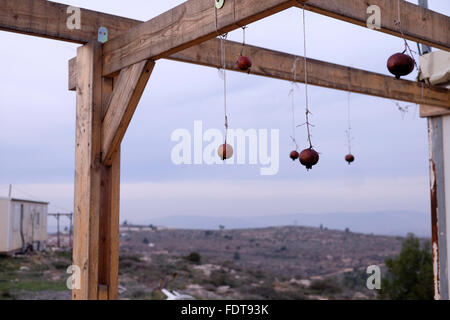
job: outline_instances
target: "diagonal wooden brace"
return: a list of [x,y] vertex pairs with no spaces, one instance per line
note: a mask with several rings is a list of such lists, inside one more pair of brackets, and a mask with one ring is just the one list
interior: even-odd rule
[[106,113],[102,122],[102,160],[105,165],[110,164],[114,154],[118,149],[124,136],[133,115],[136,109],[143,92],[154,67],[155,61],[143,61],[123,69],[120,73],[106,107]]

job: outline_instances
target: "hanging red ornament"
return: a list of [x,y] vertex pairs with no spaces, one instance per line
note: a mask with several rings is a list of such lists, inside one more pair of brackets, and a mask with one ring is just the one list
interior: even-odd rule
[[223,160],[230,159],[233,155],[233,149],[231,145],[225,143],[225,144],[220,145],[218,149],[218,154],[221,160]]
[[415,64],[415,60],[410,56],[404,53],[396,53],[389,58],[387,62],[387,67],[390,72],[399,80],[401,76],[405,76],[411,73],[414,69]]
[[348,128],[346,131],[347,138],[348,142],[348,153],[345,157],[345,161],[347,161],[349,165],[355,160],[355,158],[352,153],[352,142],[353,138],[351,132],[352,130],[350,112],[350,95],[351,93],[349,91],[348,96]]
[[308,92],[308,76],[306,44],[306,25],[305,10],[303,7],[303,36],[304,44],[303,42],[304,48],[304,71],[305,77],[304,81],[305,85],[305,114],[306,122],[303,124],[306,125],[307,133],[307,137],[309,145],[309,148],[305,149],[300,152],[299,159],[300,163],[305,166],[307,170],[312,169],[312,167],[318,163],[319,159],[319,154],[314,150],[312,145],[311,138],[310,128],[312,125],[309,120],[309,115],[312,113],[309,111]]
[[243,28],[242,26],[243,36],[243,40],[239,58],[238,58],[236,62],[237,68],[243,71],[248,71],[248,73],[250,73],[250,69],[252,65],[252,62],[250,58],[246,56],[243,55],[243,53],[245,46],[245,31],[247,27],[248,26],[244,26]]
[[299,153],[295,150],[290,153],[290,158],[294,161],[298,159],[299,157]]
[[308,170],[318,163],[319,159],[319,154],[312,148],[308,148],[300,152],[299,159],[300,163],[305,166]]
[[352,154],[347,154],[345,157],[345,161],[347,161],[349,165],[353,162],[354,162],[355,158]]
[[243,71],[249,71],[250,73],[250,69],[252,65],[252,63],[249,57],[241,55],[238,59],[236,63],[238,68]]

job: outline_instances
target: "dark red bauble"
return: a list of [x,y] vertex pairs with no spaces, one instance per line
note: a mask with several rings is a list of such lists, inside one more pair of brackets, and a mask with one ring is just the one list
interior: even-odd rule
[[295,150],[290,153],[290,158],[294,161],[298,159],[299,157],[299,153]]
[[238,59],[236,63],[238,68],[243,71],[249,71],[252,65],[252,63],[249,57],[241,55]]
[[306,167],[307,169],[311,169],[312,167],[313,166],[317,164],[319,160],[319,155],[314,149],[310,148],[306,149],[305,149],[300,153],[299,158],[300,163]]
[[413,58],[412,59],[409,55],[402,53],[396,53],[389,58],[387,62],[387,67],[390,72],[398,79],[402,76],[404,76],[410,74],[414,69],[415,62]]
[[347,154],[345,157],[345,161],[347,161],[349,165],[355,160],[355,157],[351,154]]

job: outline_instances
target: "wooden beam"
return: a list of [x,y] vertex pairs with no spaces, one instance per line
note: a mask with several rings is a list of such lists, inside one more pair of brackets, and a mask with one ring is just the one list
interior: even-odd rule
[[[0,0],[0,30],[15,32],[77,43],[84,44],[96,39],[98,28],[102,26],[108,28],[110,39],[144,22],[137,20],[131,19],[85,9],[81,9],[81,29],[69,30],[66,25],[67,19],[67,5],[43,0]],[[394,22],[397,17],[397,1],[391,0],[372,0],[368,2],[359,0],[309,0],[305,5],[305,9],[354,24],[365,27],[368,16],[366,12],[369,5],[378,5],[381,10],[382,27],[379,31],[401,37],[400,33]],[[410,40],[432,46],[443,50],[450,51],[450,34],[446,31],[450,30],[450,17],[434,11],[419,7],[413,4],[402,0],[401,7],[402,17],[402,26],[405,36]]]
[[[399,27],[394,23],[398,18],[398,0],[372,0],[368,1],[358,0],[310,0],[305,3],[305,9],[334,18],[354,24],[366,27],[368,18],[367,9],[370,5],[377,5],[381,10],[381,27],[378,31],[390,34],[398,37],[402,37]],[[403,0],[401,0],[400,5],[402,31],[407,39],[444,50],[450,51],[450,17]],[[302,4],[297,7],[303,8]]]
[[420,105],[420,117],[433,117],[437,116],[450,115],[450,108],[446,108],[433,106],[427,105]]
[[84,44],[97,39],[98,29],[102,26],[108,29],[110,38],[115,36],[141,23],[140,21],[85,9],[81,9],[81,28],[72,30],[67,27],[67,20],[72,15],[67,13],[68,5],[44,0],[0,0],[0,30],[1,30],[65,41]]
[[228,32],[286,9],[306,0],[252,0],[226,1],[223,7],[219,10],[215,9],[214,1],[208,0],[188,0],[180,5],[146,22],[139,25],[103,44],[103,75],[107,76],[115,73],[126,67],[144,60],[154,60],[167,57],[182,50],[216,37],[220,34]]
[[[420,83],[407,80],[398,80],[393,77],[312,59],[307,60],[309,84],[334,89],[354,92],[358,93],[421,104],[426,104],[446,108],[450,108],[450,90],[424,84],[423,91]],[[244,53],[252,58],[253,64],[251,73],[256,75],[290,81],[294,81],[292,67],[295,59],[299,59],[297,65],[297,75],[295,81],[300,82],[304,81],[303,57],[270,50],[250,45],[246,45]],[[173,55],[168,59],[217,68],[220,68],[220,40],[213,39]],[[241,43],[225,41],[226,69],[239,72],[235,62],[240,53]],[[74,83],[76,79],[71,78],[68,83]],[[68,73],[76,76],[72,70]]]
[[80,300],[97,299],[98,289],[98,276],[99,226],[101,170],[100,154],[101,150],[100,138],[101,134],[101,114],[102,94],[101,81],[102,77],[101,46],[97,43],[91,43],[77,49],[77,93],[76,126],[75,178],[74,209],[74,237],[73,260],[75,265],[81,268],[81,288],[75,288],[72,293],[73,299]]
[[119,253],[119,229],[120,195],[120,145],[110,160],[111,166],[102,165],[101,198],[100,218],[99,245],[99,271],[98,281],[99,285],[98,300],[118,300],[118,275]]
[[109,100],[102,126],[102,160],[106,165],[110,164],[113,156],[120,146],[122,140],[141,97],[153,69],[155,64],[154,61],[143,61],[122,70],[119,75],[113,91]]
[[119,242],[120,166],[120,146],[118,146],[116,152],[112,155],[108,165],[102,163],[101,153],[102,141],[103,116],[106,112],[105,108],[113,91],[113,79],[102,78],[102,52],[100,43],[94,42],[79,48],[76,63],[77,73],[76,83],[77,90],[75,176],[74,219],[74,243],[73,258],[74,264],[80,267],[81,273],[81,288],[74,289],[72,295],[75,300],[118,299],[118,264]]

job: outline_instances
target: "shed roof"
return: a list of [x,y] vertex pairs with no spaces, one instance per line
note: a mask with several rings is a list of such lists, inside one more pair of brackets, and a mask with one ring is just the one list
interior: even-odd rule
[[48,202],[32,200],[23,199],[15,198],[11,198],[11,201],[22,202],[33,203],[38,204],[42,204],[47,205],[50,203]]

